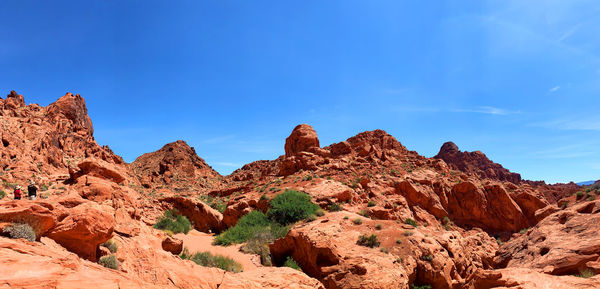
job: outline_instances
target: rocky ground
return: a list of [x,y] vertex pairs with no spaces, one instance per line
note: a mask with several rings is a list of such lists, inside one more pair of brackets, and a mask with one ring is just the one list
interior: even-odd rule
[[[298,125],[286,140],[285,154],[274,160],[253,162],[227,176],[219,175],[183,141],[167,144],[160,150],[142,155],[131,164],[126,163],[106,146],[100,147],[93,138],[93,128],[83,98],[69,93],[47,107],[26,104],[22,96],[12,91],[0,104],[0,190],[8,194],[0,201],[0,233],[15,223],[27,223],[35,230],[37,240],[11,239],[5,232],[0,239],[0,288],[81,288],[89,284],[101,288],[412,288],[566,288],[600,288],[600,218],[600,204],[595,200],[598,190],[580,187],[573,183],[553,185],[525,180],[490,160],[482,152],[463,152],[453,143],[445,143],[436,157],[427,158],[407,149],[392,136],[381,130],[364,132],[341,142],[322,147],[315,131],[308,125]],[[240,245],[225,247],[211,245],[214,235],[234,226],[242,216],[254,210],[267,211],[273,198],[288,189],[306,192],[325,212],[317,217],[296,223],[286,235],[267,246],[273,266],[261,265],[260,256],[239,252]],[[195,251],[207,251],[228,256],[242,264],[243,272],[235,273],[197,265],[178,256],[184,246]],[[176,209],[193,223],[194,230],[186,235],[174,235],[152,228],[166,209]],[[40,189],[38,200],[12,200],[12,191],[15,184],[25,185],[33,179]],[[113,254],[120,265],[117,270],[98,265],[99,259]],[[356,241],[364,234],[377,236],[377,247],[360,246]],[[289,257],[295,260],[301,271],[279,266]],[[110,240],[119,246],[115,253],[100,245]]]

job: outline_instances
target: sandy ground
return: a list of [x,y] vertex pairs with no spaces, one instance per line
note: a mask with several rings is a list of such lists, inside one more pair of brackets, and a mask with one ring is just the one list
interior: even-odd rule
[[191,252],[199,252],[208,251],[213,254],[217,254],[229,257],[233,259],[242,265],[244,271],[249,271],[257,268],[260,263],[260,259],[257,255],[245,254],[238,250],[242,245],[234,245],[225,247],[223,246],[214,246],[212,243],[214,236],[210,234],[200,232],[192,229],[188,234],[176,234],[175,237],[179,239],[183,240],[185,249],[186,247]]

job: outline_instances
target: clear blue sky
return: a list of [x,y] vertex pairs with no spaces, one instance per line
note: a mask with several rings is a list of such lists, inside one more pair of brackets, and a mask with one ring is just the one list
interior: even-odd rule
[[445,141],[452,140],[463,150],[480,150],[499,163],[529,179],[557,182],[600,179],[600,3],[596,1],[518,1],[432,1],[279,1],[46,1],[4,0],[0,2],[0,30],[0,89],[4,95],[14,88],[30,102],[47,105],[68,91],[80,94],[86,99],[97,141],[131,161],[141,154],[156,150],[168,142],[183,139],[196,148],[197,153],[224,175],[250,161],[275,158],[283,153],[284,141],[296,124],[309,122],[318,132],[322,146],[343,140],[365,130],[384,129],[412,150],[431,158]]

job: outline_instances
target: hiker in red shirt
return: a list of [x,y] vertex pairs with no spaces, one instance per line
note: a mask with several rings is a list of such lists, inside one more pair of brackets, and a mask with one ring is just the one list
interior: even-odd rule
[[14,190],[13,195],[14,193],[14,199],[16,200],[20,200],[21,198],[22,193],[21,188],[21,186],[17,185]]

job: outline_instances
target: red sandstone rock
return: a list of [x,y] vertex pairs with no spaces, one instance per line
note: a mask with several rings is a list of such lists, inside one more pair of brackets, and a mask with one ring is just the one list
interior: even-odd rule
[[182,252],[183,248],[183,242],[182,240],[167,236],[161,243],[163,250],[167,251],[175,255],[179,255]]
[[315,148],[319,148],[320,146],[317,134],[313,128],[309,125],[305,124],[302,124],[295,127],[290,136],[286,139],[285,148],[285,153],[286,157],[292,156],[297,154],[301,152],[309,152]]
[[486,155],[479,151],[471,152],[461,152],[455,144],[451,142],[444,143],[439,152],[434,158],[438,158],[443,160],[453,169],[462,171],[466,173],[471,173],[479,176],[483,178],[488,178],[503,181],[508,181],[517,184],[521,182],[521,177],[518,173],[513,173],[503,167],[499,164],[495,163],[488,159]]
[[96,261],[96,253],[98,245],[106,241],[111,238],[115,224],[114,218],[102,211],[96,206],[86,203],[70,209],[67,217],[62,220],[48,232],[47,236],[71,251],[86,259]]

